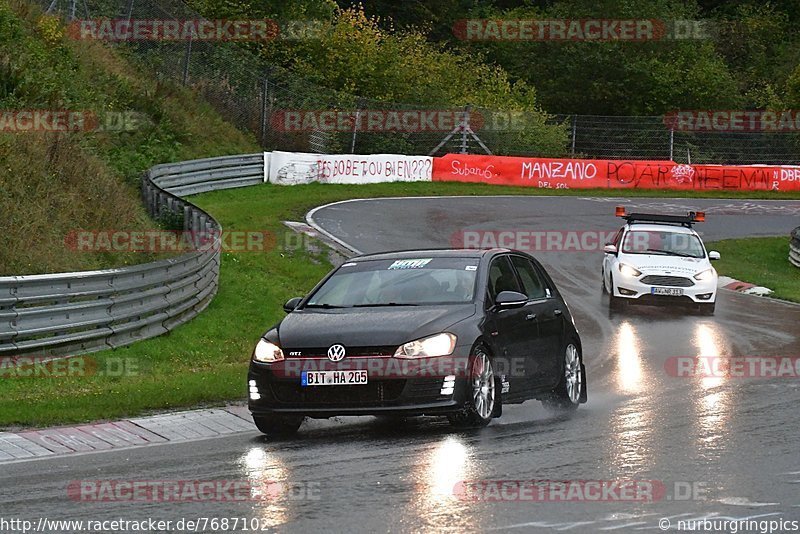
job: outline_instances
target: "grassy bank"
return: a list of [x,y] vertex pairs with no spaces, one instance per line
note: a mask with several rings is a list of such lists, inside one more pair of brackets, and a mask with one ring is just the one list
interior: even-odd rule
[[[140,174],[154,164],[203,157],[259,151],[255,141],[224,121],[202,98],[182,87],[160,81],[127,59],[120,49],[103,43],[69,38],[58,19],[42,14],[40,7],[24,0],[11,0],[0,5],[0,178],[0,275],[11,275],[106,268],[153,260],[154,256],[116,251],[93,254],[74,253],[64,243],[66,235],[78,230],[117,230],[140,231],[158,228],[158,221],[150,220],[141,205],[138,191]],[[40,116],[53,111],[68,112],[84,120],[83,127],[68,131],[57,128],[27,130],[21,119],[19,128],[12,127],[18,113],[35,113]]]
[[[122,369],[127,372],[102,375],[41,378],[0,378],[0,427],[18,425],[39,426],[138,415],[149,411],[245,399],[245,372],[251,350],[261,333],[283,316],[281,306],[285,299],[306,293],[331,267],[325,259],[311,256],[305,250],[287,251],[278,247],[261,253],[247,252],[223,254],[219,293],[205,312],[189,323],[164,336],[119,349],[85,356],[91,363],[84,368]],[[267,185],[209,193],[195,197],[193,201],[217,217],[227,230],[268,230],[278,234],[277,242],[282,244],[283,220],[300,220],[311,207],[348,198],[397,196],[578,194],[582,196],[608,196],[608,190],[567,192],[453,183],[390,183],[364,186],[315,184],[290,187]],[[632,191],[613,192],[619,196],[677,196],[673,193]],[[723,248],[722,266],[736,262],[736,250]],[[728,198],[752,198],[752,195],[728,194]],[[722,195],[710,194],[696,196],[718,197]]]
[[774,237],[725,240],[707,244],[708,248],[720,251],[721,259],[714,264],[719,274],[773,289],[773,297],[800,303],[800,270],[788,261],[789,239],[788,237]]

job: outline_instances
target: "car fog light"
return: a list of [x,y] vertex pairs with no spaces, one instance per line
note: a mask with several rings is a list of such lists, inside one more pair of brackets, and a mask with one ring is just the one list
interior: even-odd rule
[[451,395],[454,393],[455,381],[456,378],[455,375],[449,375],[444,378],[442,387],[439,395]]
[[636,294],[636,291],[635,291],[620,287],[617,288],[620,294],[625,295],[631,296]]

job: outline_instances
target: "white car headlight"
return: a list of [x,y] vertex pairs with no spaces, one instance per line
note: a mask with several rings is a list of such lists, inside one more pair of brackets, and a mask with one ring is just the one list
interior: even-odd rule
[[714,272],[713,268],[709,268],[694,275],[694,278],[697,280],[704,281],[709,280],[713,277],[714,273]]
[[400,346],[395,352],[394,357],[401,358],[422,358],[444,356],[451,354],[455,348],[457,339],[455,335],[448,333],[441,333],[435,335],[406,343]]
[[618,266],[619,269],[622,274],[627,276],[636,277],[640,276],[642,273],[638,270],[631,266],[624,263],[619,263]]
[[280,347],[262,338],[259,341],[255,348],[253,355],[253,359],[256,361],[266,363],[271,363],[284,360],[284,355]]

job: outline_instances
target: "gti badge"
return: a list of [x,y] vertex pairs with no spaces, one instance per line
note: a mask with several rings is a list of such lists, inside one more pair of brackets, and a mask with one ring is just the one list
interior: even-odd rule
[[328,359],[334,362],[341,361],[345,356],[345,347],[340,344],[335,344],[330,346],[327,352]]

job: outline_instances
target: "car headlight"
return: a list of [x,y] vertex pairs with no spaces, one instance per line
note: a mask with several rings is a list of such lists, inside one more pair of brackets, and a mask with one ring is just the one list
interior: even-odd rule
[[271,363],[284,360],[284,355],[280,347],[262,338],[259,341],[255,348],[253,355],[253,359],[256,361],[266,363]]
[[694,278],[697,280],[704,281],[709,280],[713,277],[714,271],[711,267],[694,275]]
[[457,338],[455,335],[448,333],[441,333],[435,335],[406,343],[400,346],[395,352],[394,357],[401,358],[422,358],[444,356],[451,354],[455,349]]
[[629,265],[622,263],[621,262],[618,266],[621,273],[627,276],[636,277],[641,276],[642,272]]

